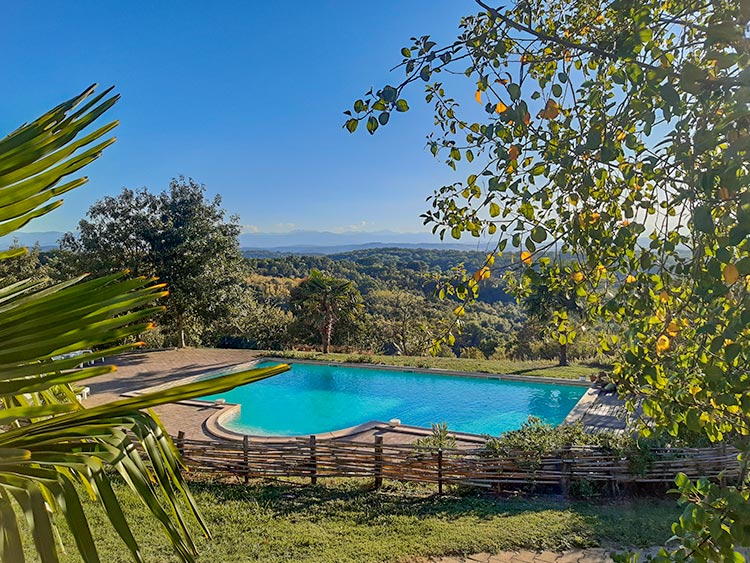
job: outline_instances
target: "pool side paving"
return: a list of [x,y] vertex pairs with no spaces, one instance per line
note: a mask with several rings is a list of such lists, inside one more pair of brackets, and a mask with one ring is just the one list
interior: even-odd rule
[[[154,387],[171,386],[184,379],[203,377],[214,372],[228,371],[255,360],[274,361],[268,358],[261,358],[253,351],[244,350],[187,348],[130,353],[112,358],[107,361],[117,366],[117,371],[86,381],[91,393],[83,404],[91,406],[118,399],[138,391]],[[166,428],[173,435],[182,430],[188,439],[216,439],[217,435],[227,439],[239,439],[238,435],[222,434],[216,423],[232,406],[194,401],[194,402],[164,405],[155,409]],[[625,425],[618,417],[622,417],[622,408],[614,395],[602,396],[588,391],[566,420],[571,421],[573,412],[586,428],[594,431],[608,428],[621,429]],[[362,421],[362,424],[346,432],[336,432],[319,436],[345,440],[373,441],[375,434],[382,434],[386,443],[410,443],[430,432],[425,429],[403,425],[392,427],[383,422]],[[433,374],[469,376],[490,379],[505,379],[582,385],[580,381],[518,376],[505,376],[413,368],[403,368],[399,366],[398,370],[424,372]],[[457,433],[457,446],[462,447],[476,447],[481,438],[474,435]],[[362,364],[344,364],[352,367],[384,369],[389,367]]]

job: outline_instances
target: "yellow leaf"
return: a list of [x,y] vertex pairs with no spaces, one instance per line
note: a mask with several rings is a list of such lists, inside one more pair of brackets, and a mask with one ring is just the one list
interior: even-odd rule
[[596,18],[596,22],[600,24],[604,23],[605,22],[605,18],[603,14],[599,14]]
[[729,190],[725,187],[721,187],[719,190],[719,196],[722,201],[726,201],[730,199],[731,197]]
[[666,330],[667,334],[671,337],[676,337],[680,330],[679,324],[674,320],[672,320],[669,324]]
[[600,216],[601,215],[597,212],[593,212],[590,216],[589,218],[589,222],[590,224],[594,224],[599,220]]
[[617,133],[616,138],[617,141],[621,141],[623,140],[627,137],[627,133],[623,131],[621,131]]
[[665,303],[669,301],[669,295],[666,291],[662,291],[660,294],[660,300]]
[[477,90],[475,94],[475,98],[477,102],[478,103],[482,104],[481,95],[481,91],[479,90]]
[[538,117],[543,119],[547,119],[551,120],[556,118],[560,112],[558,104],[554,100],[550,99],[547,103],[544,109],[538,113]]
[[495,257],[493,254],[489,254],[486,259],[486,262],[488,266],[492,266],[493,265],[495,261]]
[[465,314],[465,310],[463,305],[461,305],[457,307],[453,311],[456,316],[462,316]]
[[496,233],[497,227],[494,223],[490,223],[488,227],[488,231],[490,235],[492,235]]
[[732,284],[736,282],[739,277],[739,273],[736,266],[733,264],[727,264],[723,270],[723,275],[724,279],[727,283]]
[[670,346],[670,338],[665,335],[661,335],[657,340],[656,345],[656,349],[657,353],[662,353],[668,350]]
[[523,118],[523,122],[527,127],[530,123],[531,118],[530,113],[527,112],[524,116]]
[[517,146],[513,145],[514,146],[511,146],[508,152],[509,154],[509,158],[514,161],[517,160],[520,155],[520,151]]
[[[564,54],[564,61],[567,62],[571,62],[572,60],[572,55],[570,51],[566,51]],[[567,31],[566,32],[567,34]]]
[[520,256],[523,263],[528,266],[531,265],[532,261],[532,257],[531,253],[527,251],[523,251]]
[[584,278],[584,274],[580,271],[576,271],[571,274],[571,278],[572,278],[574,282],[578,283],[582,282]]
[[498,102],[495,109],[496,113],[501,114],[508,110],[508,106],[507,106],[501,101],[502,102]]
[[627,284],[633,283],[637,280],[636,279],[632,274],[629,274],[626,278],[625,280]]
[[495,202],[491,202],[489,208],[489,212],[491,217],[497,217],[500,213],[500,206]]

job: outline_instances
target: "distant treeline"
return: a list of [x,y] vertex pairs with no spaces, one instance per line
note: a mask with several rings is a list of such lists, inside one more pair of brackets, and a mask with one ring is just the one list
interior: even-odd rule
[[[378,248],[359,250],[329,255],[281,255],[274,257],[247,259],[251,271],[264,276],[288,278],[304,278],[313,268],[335,277],[344,278],[353,281],[363,293],[378,289],[395,288],[432,294],[435,288],[434,274],[447,274],[451,269],[463,265],[469,273],[481,268],[486,258],[486,253],[474,251],[427,249]],[[501,278],[497,276],[483,282],[479,300],[486,303],[511,303],[516,299],[507,293]],[[500,273],[508,262],[502,257],[495,262],[494,269]]]

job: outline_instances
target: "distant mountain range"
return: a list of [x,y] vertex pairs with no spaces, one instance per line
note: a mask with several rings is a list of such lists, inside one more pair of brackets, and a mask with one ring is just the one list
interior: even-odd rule
[[[239,236],[240,246],[246,255],[261,256],[272,254],[330,254],[361,249],[394,247],[457,250],[485,250],[485,243],[458,243],[452,239],[441,242],[438,237],[427,233],[400,233],[389,231],[367,232],[351,232],[339,233],[320,231],[296,230],[284,233],[246,233]],[[22,246],[32,246],[38,242],[43,251],[57,248],[59,239],[65,234],[57,231],[46,232],[19,232],[0,238],[0,248],[7,248],[16,238]]]

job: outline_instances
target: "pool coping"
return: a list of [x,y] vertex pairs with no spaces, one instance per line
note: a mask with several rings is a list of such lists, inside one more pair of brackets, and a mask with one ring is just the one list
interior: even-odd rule
[[[496,380],[503,380],[590,387],[571,410],[561,424],[572,424],[581,419],[597,395],[589,381],[514,374],[497,374],[405,366],[392,366],[379,364],[325,361],[302,359],[289,359],[272,356],[261,356],[256,359],[236,365],[229,369],[216,369],[177,380],[124,393],[121,396],[132,397],[215,376],[237,372],[252,368],[263,362],[275,362],[283,364],[299,363],[392,371],[396,370],[406,372]],[[314,436],[318,439],[340,439],[355,436],[364,432],[378,429],[387,430],[396,427],[409,433],[425,436],[432,435],[432,428],[398,424],[374,420],[346,428],[328,432],[292,436],[247,434],[228,429],[221,423],[226,419],[237,414],[241,408],[241,404],[195,399],[176,401],[177,404],[217,410],[203,421],[202,428],[210,435],[222,440],[241,441],[247,438],[251,442],[265,442],[294,441]],[[451,434],[462,438],[466,441],[484,441],[484,435],[451,431]]]

